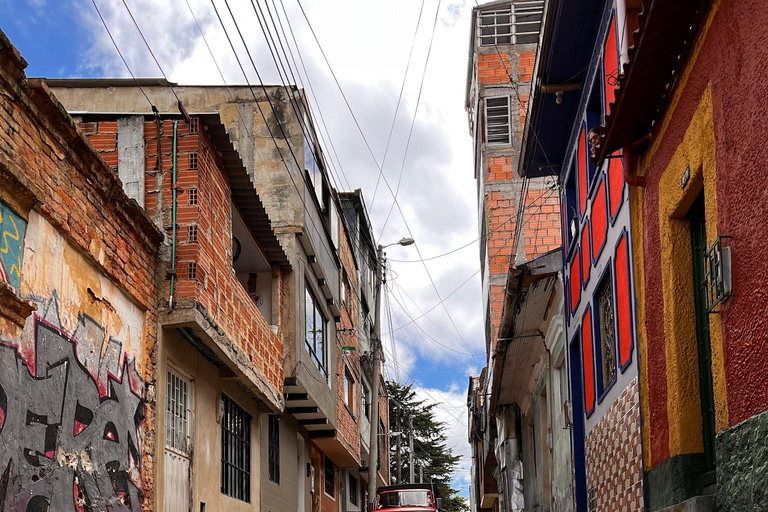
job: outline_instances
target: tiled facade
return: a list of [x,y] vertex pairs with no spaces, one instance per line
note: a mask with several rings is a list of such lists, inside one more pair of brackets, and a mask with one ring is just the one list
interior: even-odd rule
[[644,510],[642,475],[642,436],[640,428],[640,408],[638,380],[634,379],[629,385],[610,406],[603,419],[586,437],[585,444],[587,471],[588,510],[598,512],[611,512],[615,511],[632,512]]

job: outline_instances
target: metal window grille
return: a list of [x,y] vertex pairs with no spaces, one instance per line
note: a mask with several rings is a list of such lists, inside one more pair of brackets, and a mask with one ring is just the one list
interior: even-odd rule
[[518,0],[508,5],[478,12],[478,29],[481,45],[513,44],[536,43],[541,29],[541,24],[543,16],[544,0]]
[[315,298],[308,285],[305,287],[305,346],[307,351],[310,355],[314,364],[323,374],[327,379],[328,373],[326,368],[325,345],[327,320],[321,311]]
[[165,419],[166,437],[166,447],[185,453],[188,451],[190,409],[189,394],[189,382],[168,370],[167,375],[166,404],[166,415]]
[[250,502],[250,469],[251,461],[250,438],[250,424],[252,419],[250,415],[233,401],[225,395],[222,395],[223,415],[221,422],[222,434],[222,456],[221,493],[244,502]]
[[199,129],[199,119],[197,118],[191,118],[190,121],[190,127],[189,132],[190,134],[197,133],[198,133]]
[[602,385],[606,387],[616,376],[614,337],[614,324],[612,284],[609,273],[600,286],[597,293],[598,297],[598,306],[601,360],[601,369]]
[[198,154],[197,152],[193,152],[189,154],[189,169],[193,170],[198,169]]
[[187,268],[187,278],[190,280],[195,280],[197,276],[197,263],[195,262],[189,262]]
[[325,457],[325,466],[324,473],[325,475],[324,490],[326,494],[332,497],[334,496],[335,488],[335,466],[333,462],[327,457]]
[[269,480],[279,485],[280,483],[280,439],[279,435],[280,421],[280,416],[276,414],[269,415],[268,426],[268,461]]
[[706,272],[705,279],[702,285],[707,290],[707,309],[708,313],[718,312],[714,309],[726,299],[732,295],[731,247],[722,245],[724,240],[731,240],[730,236],[719,236],[707,251],[706,258]]
[[498,97],[490,97],[485,99],[485,110],[486,144],[509,144],[511,140],[510,109],[509,96],[502,96]]
[[353,505],[357,506],[359,502],[358,499],[359,498],[358,481],[354,475],[350,474],[349,477],[349,495],[350,501]]
[[189,225],[188,228],[188,241],[194,243],[198,241],[198,229],[197,225]]
[[188,204],[191,205],[197,205],[198,203],[198,190],[195,188],[193,188],[188,190]]

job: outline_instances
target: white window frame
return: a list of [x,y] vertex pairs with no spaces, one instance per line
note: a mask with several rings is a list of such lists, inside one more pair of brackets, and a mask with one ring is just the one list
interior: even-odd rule
[[[166,369],[166,387],[165,430],[166,434],[165,443],[165,448],[170,451],[189,457],[192,447],[192,433],[194,424],[193,417],[193,391],[191,379],[169,364]],[[177,404],[184,388],[186,392],[185,401],[183,404],[184,412],[187,418],[182,418],[175,413],[178,412],[169,410],[175,401]],[[177,431],[180,424],[184,428],[183,434],[185,446],[181,447],[176,443],[176,439],[171,439],[170,432]],[[184,385],[176,388],[171,378],[172,376],[178,384]],[[172,392],[169,393],[169,386],[174,386]],[[176,424],[176,428],[172,427]]]
[[[544,0],[518,0],[506,5],[479,11],[477,18],[477,32],[481,46],[494,46],[500,44],[518,44],[518,38],[534,36],[537,42],[543,20]],[[498,17],[509,16],[509,23],[498,23]],[[538,14],[538,19],[521,21],[517,17],[537,16]],[[483,34],[483,29],[493,29],[493,34]],[[499,27],[508,27],[508,32],[499,33]],[[530,30],[529,25],[538,25],[538,30]],[[483,24],[489,17],[494,21],[490,24]],[[524,41],[521,43],[532,43],[536,41]]]
[[[484,119],[485,141],[486,145],[503,145],[510,144],[512,140],[511,119],[511,98],[508,94],[504,96],[491,96],[484,98]],[[488,102],[492,100],[498,100],[501,99],[505,99],[506,103],[507,121],[506,120],[507,130],[507,137],[506,141],[491,141],[489,135],[489,130],[490,120],[488,112],[489,108]],[[491,108],[502,108],[500,107],[489,107]],[[497,118],[502,116],[493,116]]]

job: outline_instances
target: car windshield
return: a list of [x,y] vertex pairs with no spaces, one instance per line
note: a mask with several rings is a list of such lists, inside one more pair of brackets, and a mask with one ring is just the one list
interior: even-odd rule
[[405,507],[410,506],[423,506],[425,507],[432,506],[432,499],[429,491],[423,490],[405,490],[403,491],[395,491],[383,493],[379,495],[379,508]]

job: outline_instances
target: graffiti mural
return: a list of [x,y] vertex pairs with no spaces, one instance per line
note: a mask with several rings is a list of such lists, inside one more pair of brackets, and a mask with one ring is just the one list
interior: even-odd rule
[[19,289],[21,277],[21,270],[24,234],[26,227],[26,222],[3,201],[0,199],[0,281],[6,282],[15,288]]
[[55,292],[47,302],[39,301],[38,313],[28,320],[25,332],[33,338],[33,352],[22,355],[16,343],[0,341],[0,511],[39,512],[140,511],[140,427],[144,419],[143,385],[136,370],[135,361],[126,356],[119,341],[107,336],[105,329],[88,316],[79,314],[76,327],[70,335],[60,327],[58,298]]

